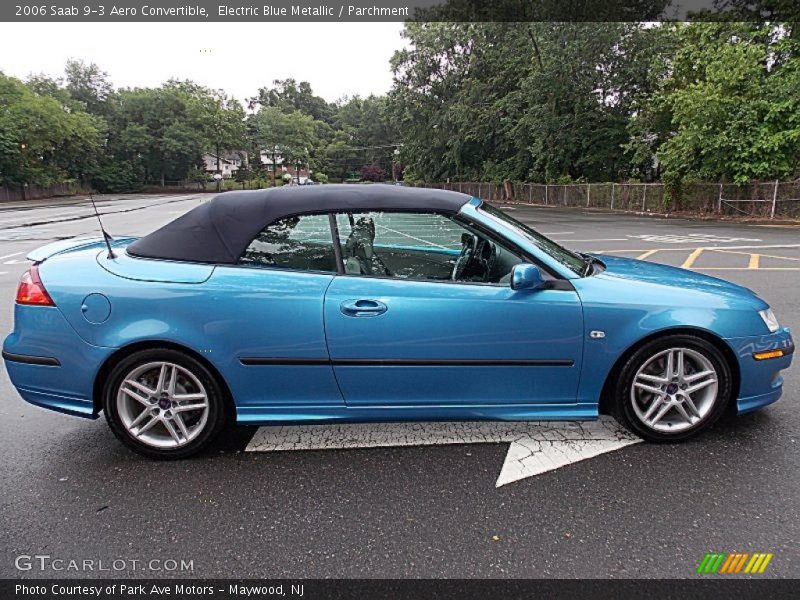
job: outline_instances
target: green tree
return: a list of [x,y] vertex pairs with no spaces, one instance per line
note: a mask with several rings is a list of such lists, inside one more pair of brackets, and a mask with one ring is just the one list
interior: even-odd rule
[[295,79],[290,78],[283,80],[274,80],[272,87],[262,87],[256,96],[250,99],[249,105],[252,110],[258,106],[278,108],[284,112],[289,113],[299,111],[317,120],[331,124],[335,113],[335,106],[329,103],[322,98],[314,94],[310,84],[306,82],[297,83]]
[[399,146],[399,134],[390,119],[387,97],[371,95],[365,98],[358,97],[345,98],[338,103],[334,124],[333,140],[326,148],[326,167],[340,173],[343,180],[350,174],[358,173],[363,166],[377,165],[387,172],[391,172],[395,149]]
[[130,157],[142,168],[145,181],[157,178],[163,186],[168,178],[172,178],[179,174],[185,174],[202,153],[203,139],[201,133],[186,121],[188,97],[177,88],[169,86],[153,89],[140,88],[120,90],[115,96],[116,103],[112,130],[117,134],[109,140],[114,157],[121,158],[127,149],[138,147],[139,151]]
[[43,74],[31,75],[25,82],[28,88],[36,94],[40,96],[50,97],[55,99],[63,106],[69,108],[69,110],[85,110],[85,106],[74,100],[68,90],[63,87],[63,80],[58,78],[53,78]]
[[221,164],[222,154],[227,151],[246,152],[245,129],[245,113],[242,104],[235,99],[227,96],[222,90],[211,91],[201,88],[192,91],[188,108],[188,117],[190,122],[195,122],[200,124],[202,134],[206,141],[206,150],[213,152],[217,159],[217,170],[221,171]]
[[85,180],[92,171],[103,134],[103,122],[79,110],[68,110],[56,98],[37,94],[19,80],[0,74],[0,179],[3,183],[48,185],[70,179]]
[[72,99],[83,104],[88,113],[98,115],[104,115],[107,100],[113,89],[112,85],[108,78],[107,73],[103,71],[94,63],[86,63],[81,60],[67,60],[65,67],[65,88]]
[[389,98],[389,111],[402,136],[403,156],[413,176],[430,180],[449,178],[532,179],[545,181],[567,176],[572,179],[606,180],[618,177],[629,169],[620,147],[628,140],[627,124],[637,101],[647,91],[649,62],[652,52],[644,41],[648,29],[629,23],[407,23],[404,33],[410,46],[395,53],[392,60],[395,83]]
[[122,89],[109,97],[108,117],[109,125],[108,154],[109,164],[130,163],[127,173],[141,172],[143,182],[158,178],[163,186],[167,180],[185,180],[192,171],[200,166],[203,154],[210,151],[218,154],[226,150],[240,150],[244,144],[244,109],[236,100],[188,81],[171,81],[158,88]]
[[797,176],[800,153],[800,57],[791,25],[739,23],[696,23],[676,27],[678,46],[669,72],[651,98],[647,107],[632,125],[655,141],[656,156],[662,165],[665,178],[678,183],[684,179],[727,180],[742,184],[753,179],[789,177]]
[[281,156],[285,164],[307,164],[317,142],[315,123],[312,117],[299,111],[285,112],[275,107],[267,106],[261,108],[258,112],[251,116],[251,127],[259,147],[271,155],[273,165],[272,176],[272,184],[276,186],[277,157]]

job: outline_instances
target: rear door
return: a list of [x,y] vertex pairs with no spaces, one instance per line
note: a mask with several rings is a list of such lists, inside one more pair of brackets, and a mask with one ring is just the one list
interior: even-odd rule
[[337,272],[328,215],[306,215],[283,219],[268,226],[252,241],[237,266],[217,267],[206,286],[213,290],[216,301],[209,309],[215,316],[206,326],[209,337],[222,340],[211,349],[218,360],[227,359],[226,377],[236,398],[240,418],[257,417],[262,407],[269,407],[273,414],[276,408],[285,407],[286,419],[292,419],[302,407],[343,407],[344,403],[333,373],[325,341],[323,317],[324,294]]

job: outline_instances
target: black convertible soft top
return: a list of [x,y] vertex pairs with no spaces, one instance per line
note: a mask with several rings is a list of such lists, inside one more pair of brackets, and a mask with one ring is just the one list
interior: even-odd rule
[[127,252],[133,256],[158,259],[221,264],[235,264],[258,233],[266,226],[285,217],[308,213],[345,212],[363,212],[374,210],[422,211],[455,214],[470,200],[470,196],[452,191],[375,184],[371,185],[343,185],[291,186],[263,190],[226,192],[127,246]]

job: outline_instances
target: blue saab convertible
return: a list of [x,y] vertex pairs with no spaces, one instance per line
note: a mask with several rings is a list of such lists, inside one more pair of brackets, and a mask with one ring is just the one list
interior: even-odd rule
[[156,459],[190,456],[210,442],[229,418],[245,424],[353,421],[493,419],[592,419],[606,410],[637,434],[651,441],[681,440],[706,429],[729,407],[741,414],[777,401],[794,348],[789,330],[780,327],[767,303],[746,288],[681,269],[622,258],[573,253],[483,201],[453,192],[377,185],[325,185],[222,194],[141,239],[117,239],[107,250],[103,240],[70,240],[49,245],[30,253],[34,264],[20,281],[15,308],[15,330],[6,338],[2,352],[12,381],[25,401],[60,412],[93,418],[102,411],[115,434],[132,449]]

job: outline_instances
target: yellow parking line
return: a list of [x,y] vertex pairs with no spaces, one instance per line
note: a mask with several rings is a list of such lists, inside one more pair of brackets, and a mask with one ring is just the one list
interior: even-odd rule
[[693,250],[686,260],[681,266],[681,268],[689,269],[693,265],[697,258],[701,255],[705,248],[697,248]]
[[644,260],[651,256],[659,251],[659,249],[653,249],[647,251],[636,257],[639,260]]
[[748,269],[759,269],[760,259],[760,255],[758,254],[751,254],[748,266]]

